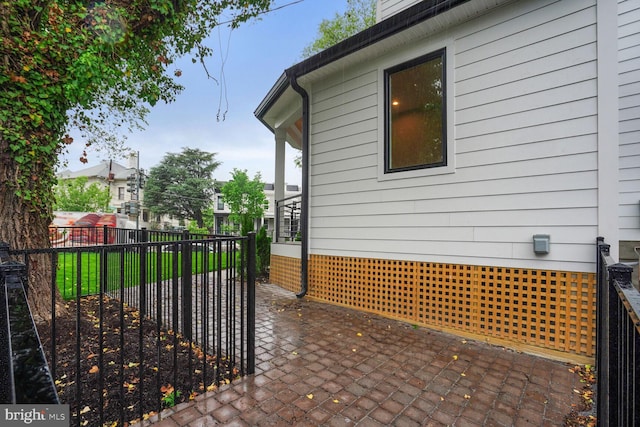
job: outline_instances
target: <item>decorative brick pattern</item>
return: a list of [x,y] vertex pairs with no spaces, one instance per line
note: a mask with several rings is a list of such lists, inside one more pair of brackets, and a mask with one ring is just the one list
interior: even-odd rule
[[[595,274],[591,273],[448,264],[316,255],[311,255],[309,271],[309,296],[325,301],[423,325],[545,349],[591,357],[595,354]],[[284,275],[285,260],[278,260]],[[299,278],[299,265],[295,279]]]

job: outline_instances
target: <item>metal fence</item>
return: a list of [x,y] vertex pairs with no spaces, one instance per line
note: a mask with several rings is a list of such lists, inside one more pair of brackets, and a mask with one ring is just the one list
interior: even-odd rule
[[604,243],[604,238],[598,238],[597,247],[598,254],[597,263],[598,292],[597,299],[597,349],[596,353],[597,373],[597,410],[598,426],[640,426],[640,292],[633,287],[631,279],[632,267],[617,262],[610,256],[609,245]]
[[54,383],[46,362],[44,353],[36,326],[33,321],[28,304],[26,291],[23,283],[26,276],[26,270],[24,264],[13,262],[8,258],[8,245],[0,245],[0,403],[6,404],[25,403],[59,403]]
[[101,226],[49,226],[49,236],[53,247],[71,247],[114,244],[124,244],[140,242],[147,240],[151,242],[158,241],[196,240],[200,239],[223,238],[227,238],[231,236],[227,235],[205,234],[190,233],[186,230],[182,231],[150,230],[145,228],[139,229],[129,229],[113,227],[105,225]]
[[276,242],[291,242],[299,240],[300,222],[300,218],[302,203],[300,194],[276,201]]
[[152,416],[165,408],[187,400],[240,376],[253,373],[255,368],[255,236],[202,238],[178,233],[169,234],[135,230],[109,229],[96,240],[115,233],[114,242],[130,239],[133,243],[96,244],[88,241],[88,246],[64,246],[48,249],[9,251],[10,255],[22,263],[27,270],[35,263],[50,264],[53,270],[48,283],[53,292],[51,321],[38,326],[44,349],[61,403],[70,403],[72,425],[123,425]]

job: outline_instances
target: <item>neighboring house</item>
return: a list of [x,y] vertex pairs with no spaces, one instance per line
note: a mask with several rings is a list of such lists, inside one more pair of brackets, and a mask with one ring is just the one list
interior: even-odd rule
[[[87,177],[88,181],[87,184],[97,183],[104,187],[109,188],[111,199],[107,212],[116,213],[125,213],[125,204],[135,200],[135,194],[127,191],[128,178],[136,173],[137,167],[137,156],[133,155],[129,159],[128,166],[124,166],[114,161],[106,161],[99,164],[99,165],[75,171],[65,170],[57,174],[58,180],[72,179],[80,177]],[[151,220],[149,210],[142,206],[139,213],[138,222],[139,227],[149,227]],[[138,197],[142,204],[144,190],[140,188]],[[136,214],[130,214],[129,217],[133,225],[136,220]]]
[[[220,188],[227,182],[218,182],[216,187],[214,211],[215,225],[215,234],[224,234],[236,227],[230,223],[228,218],[231,213],[223,198]],[[276,231],[275,214],[275,184],[271,183],[264,183],[264,193],[268,201],[268,208],[266,209],[262,218],[256,220],[255,229],[258,230],[263,226],[266,226],[268,235],[273,236]],[[293,198],[300,195],[300,187],[297,185],[285,185],[284,198]],[[286,222],[287,227],[291,222]]]
[[[97,183],[102,186],[110,189],[111,199],[107,212],[120,213],[125,213],[124,204],[135,200],[135,195],[127,191],[128,178],[137,171],[137,159],[135,155],[129,159],[128,168],[114,161],[107,161],[95,166],[75,171],[64,170],[57,175],[59,180],[88,177],[87,184]],[[185,227],[185,223],[167,215],[157,216],[152,215],[146,207],[142,206],[138,220],[139,228],[148,228],[173,229]],[[229,222],[228,217],[231,213],[227,205],[225,204],[219,189],[226,182],[218,182],[215,192],[214,201],[214,208],[215,234],[227,234],[229,230],[235,226]],[[275,221],[275,185],[266,183],[263,188],[269,204],[264,216],[256,221],[256,230],[265,225],[269,234],[273,234],[276,230]],[[285,197],[291,198],[300,195],[300,189],[298,185],[285,185]],[[144,188],[141,188],[138,196],[141,202],[144,200]],[[130,218],[133,226],[136,219],[135,215],[131,213]],[[285,223],[289,226],[289,220]]]
[[274,132],[276,159],[275,199],[284,199],[284,149],[286,142],[303,150],[301,244],[276,242],[272,245],[271,282],[317,299],[524,350],[576,361],[591,361],[595,351],[595,238],[602,235],[611,246],[612,256],[626,258],[627,248],[640,244],[640,6],[637,1],[559,0],[378,0],[378,24],[287,69],[257,108],[255,116]]

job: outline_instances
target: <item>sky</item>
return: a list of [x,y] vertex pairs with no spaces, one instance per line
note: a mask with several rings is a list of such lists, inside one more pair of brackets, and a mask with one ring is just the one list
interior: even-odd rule
[[[347,0],[274,0],[272,11],[233,30],[226,26],[214,29],[206,44],[216,51],[206,62],[209,72],[217,81],[208,79],[201,64],[192,64],[190,57],[182,59],[168,70],[180,69],[183,75],[177,80],[186,88],[172,104],[159,103],[150,110],[144,130],[128,134],[126,144],[133,152],[139,152],[140,167],[147,171],[160,163],[166,153],[181,153],[183,146],[217,154],[215,159],[223,163],[214,171],[214,178],[219,181],[228,181],[234,168],[246,170],[251,178],[259,171],[264,182],[273,182],[275,175],[275,144],[273,134],[252,114],[286,68],[302,60],[302,50],[317,38],[319,24],[324,19],[333,19],[337,13],[342,14],[346,7]],[[96,165],[107,159],[103,153],[88,150],[88,164],[83,164],[78,160],[85,144],[79,133],[71,132],[75,140],[63,158],[66,162],[65,169],[75,171]],[[300,169],[294,165],[295,150],[288,148],[285,169],[285,181],[289,184],[301,184]],[[124,166],[128,165],[127,158],[113,159]]]

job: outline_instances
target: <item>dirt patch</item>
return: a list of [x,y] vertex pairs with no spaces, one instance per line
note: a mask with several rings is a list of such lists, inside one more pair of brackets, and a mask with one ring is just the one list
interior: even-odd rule
[[577,365],[569,370],[579,376],[582,387],[573,390],[579,397],[579,403],[573,405],[570,412],[565,418],[564,427],[595,427],[597,423],[594,407],[596,376],[595,372],[592,366],[588,365]]
[[[239,370],[229,361],[204,352],[192,343],[171,331],[159,330],[155,322],[141,318],[138,310],[123,305],[116,300],[104,297],[100,308],[100,297],[85,297],[80,302],[79,312],[75,301],[67,302],[69,315],[55,319],[55,382],[61,402],[69,404],[74,426],[76,417],[80,416],[80,426],[124,426],[146,418],[163,409],[194,398],[197,394],[216,389],[219,384],[228,382],[238,376]],[[39,325],[39,333],[50,364],[52,360],[51,324]]]
[[279,300],[272,300],[268,310],[275,312],[294,311],[299,311],[303,309],[306,305],[306,301],[299,299],[294,300],[288,299],[283,299]]

